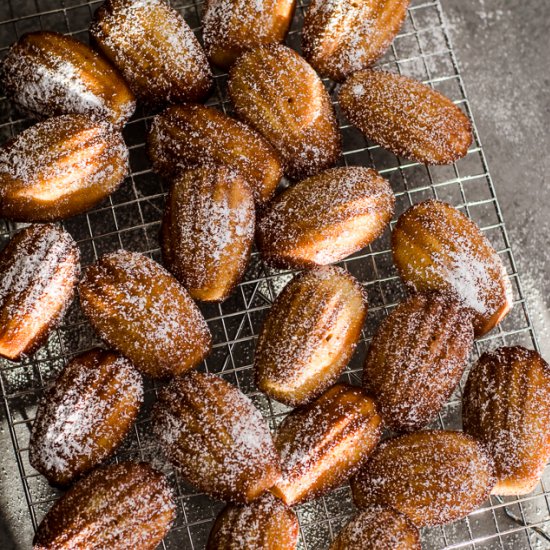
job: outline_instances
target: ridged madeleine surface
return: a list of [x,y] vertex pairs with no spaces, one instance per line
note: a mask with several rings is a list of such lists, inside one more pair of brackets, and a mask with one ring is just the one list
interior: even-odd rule
[[212,75],[206,56],[194,34],[181,15],[164,0],[107,0],[96,12],[90,28],[90,33],[97,46],[113,63],[121,72],[133,91],[140,100],[152,105],[192,101],[197,101],[206,95],[212,85]]
[[280,454],[282,467],[282,475],[271,491],[289,506],[321,496],[334,489],[344,482],[364,464],[380,439],[381,431],[381,419],[376,410],[374,401],[362,393],[361,389],[344,384],[337,384],[328,390],[315,401],[290,413],[278,428],[275,438],[275,445]]
[[206,166],[201,168],[182,172],[173,182],[168,197],[163,220],[161,242],[164,262],[168,268],[186,288],[194,299],[204,301],[220,301],[227,297],[244,274],[249,258],[254,236],[255,218],[254,202],[252,192],[242,176],[223,167]]
[[227,505],[218,516],[210,533],[206,548],[208,550],[296,550],[299,537],[299,525],[297,517],[294,511],[270,493],[266,493],[252,503],[245,506]]
[[302,38],[302,47],[304,56],[321,75],[340,82],[350,74],[370,66],[385,52],[399,31],[406,16],[409,0],[334,0],[328,1],[314,0],[305,11]]
[[153,411],[153,429],[164,453],[190,482],[200,490],[216,498],[238,503],[250,502],[272,487],[280,475],[279,459],[268,428],[259,412],[248,398],[229,383],[212,374],[205,374],[194,371],[183,377],[174,379],[170,385],[159,392],[159,400]]
[[164,177],[174,177],[183,169],[212,164],[219,164],[238,171],[252,188],[257,202],[264,203],[271,198],[282,176],[281,162],[273,147],[258,133],[243,123],[228,116],[214,108],[196,104],[169,107],[154,118],[148,137],[148,150],[154,169]]
[[476,338],[484,335],[496,326],[511,309],[513,300],[511,284],[501,259],[477,225],[465,215],[449,204],[435,200],[429,200],[412,206],[399,219],[392,234],[392,251],[395,264],[403,281],[414,290],[422,292],[434,290],[454,294],[474,314],[474,327]]
[[318,268],[302,273],[288,284],[274,302],[261,328],[255,353],[255,363],[256,381],[259,388],[271,397],[291,406],[305,404],[320,394],[337,380],[349,361],[361,336],[361,329],[367,314],[367,297],[360,283],[343,269],[331,266]]
[[104,256],[97,262],[87,268],[79,286],[81,307],[94,328],[102,338],[128,358],[142,373],[155,378],[165,378],[184,373],[197,365],[210,352],[211,336],[203,316],[185,289],[167,271],[154,261],[141,254],[121,250]]
[[353,500],[359,508],[374,504],[388,505],[408,516],[417,527],[431,526],[448,523],[464,517],[480,506],[488,497],[495,483],[493,460],[480,442],[462,432],[442,431],[419,431],[385,441],[378,446],[365,466],[352,481]]
[[330,98],[319,77],[308,63],[290,48],[279,44],[271,44],[246,52],[240,56],[231,69],[228,84],[228,90],[237,114],[265,137],[280,155],[286,175],[293,179],[299,179],[313,175],[333,165],[341,154],[341,139]]
[[77,483],[53,505],[39,526],[33,542],[33,550],[65,550],[71,548],[133,550],[154,550],[168,532],[176,516],[176,506],[173,493],[165,476],[146,463],[125,462],[99,468]]
[[269,264],[284,268],[306,268],[337,262],[371,243],[382,233],[392,218],[395,200],[390,184],[375,171],[368,168],[356,166],[330,169],[298,183],[274,199],[259,221],[257,229],[257,243],[262,256]]
[[52,484],[64,486],[90,470],[114,452],[133,425],[143,400],[143,384],[141,376],[128,360],[117,353],[96,348],[78,356],[67,365],[50,389],[46,391],[39,404],[31,433],[29,459],[32,466],[46,477]]
[[387,506],[372,505],[366,508],[357,514],[342,530],[331,545],[330,550],[421,550],[420,534],[418,530],[405,515]]
[[17,221],[30,222],[61,220],[89,210],[116,190],[121,184],[128,172],[128,150],[120,132],[107,122],[94,120],[85,115],[63,115],[40,122],[20,134],[0,148],[0,216]]
[[448,98],[426,85],[411,78],[382,71],[364,70],[351,75],[342,86],[339,93],[339,100],[343,115],[369,139],[379,144],[396,155],[431,165],[449,164],[465,156],[472,142],[471,123],[465,114]]
[[240,54],[263,44],[280,43],[284,41],[294,13],[295,5],[295,0],[259,0],[251,4],[245,0],[208,0],[206,4],[206,11],[203,18],[203,34],[206,53],[212,63],[225,69],[229,68]]
[[431,421],[449,398],[461,379],[474,338],[470,313],[453,296],[434,294],[416,294],[398,306],[381,324],[370,345],[364,369],[363,384],[367,392],[375,398],[386,426],[395,431],[411,431],[422,428]]
[[32,225],[16,233],[0,253],[0,356],[14,361],[20,359],[23,354],[30,354],[38,348],[62,319],[73,298],[80,270],[79,251],[72,237],[62,228],[55,225]]
[[537,352],[519,346],[502,348],[483,354],[469,374],[463,398],[463,418],[464,430],[485,443],[495,459],[497,483],[493,490],[494,495],[517,495],[528,494],[534,490],[550,457],[550,367]]
[[134,96],[116,69],[105,59],[86,45],[71,37],[48,31],[40,31],[23,35],[9,50],[2,64],[2,83],[6,94],[24,111],[40,118],[66,114],[83,114],[99,120],[106,120],[117,126],[125,124],[134,112],[136,104]]

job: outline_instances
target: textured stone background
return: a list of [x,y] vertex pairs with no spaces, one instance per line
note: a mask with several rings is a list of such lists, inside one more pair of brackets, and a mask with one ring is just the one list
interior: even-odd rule
[[[550,133],[546,130],[550,125],[550,6],[547,0],[442,0],[471,104],[493,177],[532,315],[543,351],[550,359],[550,190],[546,182],[550,175]],[[24,498],[21,494],[16,496],[23,506],[21,510],[0,508],[0,549],[5,550],[21,550],[30,548],[32,535],[29,531]],[[16,493],[22,490],[13,473],[13,457],[8,453],[0,458],[0,482]],[[9,435],[0,426],[0,448],[12,449]]]

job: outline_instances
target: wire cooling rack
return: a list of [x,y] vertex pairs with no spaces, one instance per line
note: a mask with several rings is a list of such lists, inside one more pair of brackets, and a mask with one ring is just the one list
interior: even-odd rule
[[[485,350],[515,344],[538,348],[504,224],[477,131],[469,154],[451,167],[427,167],[399,159],[361,137],[358,131],[341,121],[345,152],[341,164],[373,166],[389,179],[397,196],[396,217],[412,204],[433,197],[450,202],[472,217],[499,251],[514,286],[515,309],[496,330],[476,343],[471,363]],[[72,356],[95,345],[97,340],[75,303],[61,326],[35,356],[20,363],[0,362],[0,383],[9,432],[25,497],[22,522],[35,528],[59,494],[28,464],[29,436],[38,398]],[[128,125],[123,133],[131,151],[131,174],[120,189],[94,211],[64,222],[79,244],[85,266],[105,253],[120,248],[144,252],[159,260],[158,233],[167,184],[151,172],[144,143],[151,117],[141,111]],[[228,300],[221,304],[201,306],[214,336],[214,349],[201,368],[221,375],[249,395],[274,429],[289,410],[256,390],[251,370],[255,341],[261,321],[276,295],[291,277],[291,273],[270,269],[254,253],[245,279]],[[423,530],[423,544],[426,549],[455,548],[496,549],[550,548],[550,473],[531,496],[501,499],[492,497],[482,508],[465,519],[446,526]],[[379,66],[422,80],[452,98],[472,117],[439,1],[413,0],[401,32]],[[149,411],[155,397],[156,386],[149,384],[144,408],[132,434],[126,440],[115,459],[148,459],[167,473],[177,491],[179,514],[175,525],[163,543],[163,548],[203,549],[213,520],[223,505],[193,491],[163,459],[150,434]],[[360,383],[362,363],[369,340],[382,318],[405,296],[392,263],[388,231],[371,246],[341,263],[367,288],[370,309],[362,341],[343,378],[355,384]],[[0,57],[23,32],[49,28],[87,41],[87,26],[100,1],[64,0],[3,0],[0,4]],[[300,549],[324,549],[354,511],[347,485],[324,498],[297,508],[301,526]],[[5,97],[0,98],[0,141],[4,141],[32,124],[15,111]],[[440,414],[433,426],[450,429],[460,429],[460,387]],[[182,0],[171,3],[200,34],[201,4]],[[231,110],[225,92],[226,76],[217,73],[214,92],[207,102],[227,112]],[[300,1],[287,42],[298,50],[304,6]],[[0,221],[0,246],[22,225]],[[1,495],[3,506],[17,506],[5,495]]]

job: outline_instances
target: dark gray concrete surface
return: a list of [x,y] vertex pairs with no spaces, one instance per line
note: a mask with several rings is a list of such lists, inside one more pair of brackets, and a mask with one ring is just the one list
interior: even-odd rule
[[550,5],[547,0],[441,0],[444,9],[474,115],[491,171],[530,309],[543,352],[550,358],[550,155],[550,134],[548,130],[550,122]]
[[[550,6],[547,0],[442,0],[471,104],[493,177],[532,315],[543,351],[550,358],[550,188],[547,182],[550,172],[550,135],[547,129],[550,124]],[[24,506],[21,510],[0,510],[0,550],[30,549],[31,536]],[[0,456],[0,482],[6,490],[24,499],[17,475],[13,472],[14,464],[8,432],[0,431],[0,448],[11,450]]]

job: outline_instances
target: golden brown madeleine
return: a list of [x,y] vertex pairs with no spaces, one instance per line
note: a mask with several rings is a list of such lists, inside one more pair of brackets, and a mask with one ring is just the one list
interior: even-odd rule
[[379,144],[396,155],[431,165],[449,164],[465,156],[472,142],[471,123],[465,114],[448,98],[426,85],[411,78],[382,71],[364,70],[351,75],[342,86],[339,93],[339,100],[343,115],[369,139]]
[[409,0],[337,0],[328,2],[321,0],[313,0],[305,12],[302,39],[302,48],[306,59],[321,75],[340,82],[350,74],[370,66],[385,52],[399,31],[406,16]]
[[30,464],[52,483],[63,487],[90,470],[112,454],[130,430],[136,418],[143,400],[143,384],[141,376],[128,360],[117,353],[97,348],[77,356],[70,362],[40,400],[32,430],[29,447]]
[[164,177],[174,177],[183,169],[212,164],[220,164],[240,172],[254,191],[255,199],[258,203],[265,203],[271,198],[282,176],[282,167],[278,155],[270,144],[259,134],[243,123],[232,118],[213,108],[196,104],[169,107],[162,113],[154,117],[148,137],[148,150],[154,169]]
[[364,167],[355,166],[330,169],[300,182],[275,198],[260,219],[257,228],[257,244],[264,260],[273,266],[285,268],[306,268],[337,262],[371,243],[381,234],[392,218],[395,200],[390,184],[375,171]]
[[79,286],[81,307],[98,334],[113,347],[127,357],[142,373],[155,378],[166,378],[183,373],[199,364],[210,351],[211,337],[208,327],[201,313],[187,292],[176,279],[157,263],[141,254],[120,250],[104,256],[97,262],[86,269]]
[[362,389],[344,384],[336,384],[313,402],[290,413],[278,428],[275,440],[276,447],[280,454],[282,467],[282,475],[271,491],[290,506],[322,495],[336,488],[354,474],[366,461],[380,439],[382,421],[376,410],[374,401],[363,394]]
[[417,527],[431,526],[451,522],[464,517],[481,505],[488,497],[495,483],[493,460],[479,441],[461,432],[445,431],[419,431],[385,441],[379,445],[366,465],[352,481],[353,501],[360,508],[373,504],[384,504],[392,507],[408,516]]
[[411,431],[422,428],[431,421],[449,398],[461,379],[474,338],[470,312],[453,296],[433,294],[415,294],[398,306],[381,324],[371,343],[364,368],[363,385],[367,392],[375,398],[386,426],[396,431]]
[[89,210],[118,189],[128,172],[128,151],[121,133],[106,121],[96,121],[85,115],[63,115],[40,122],[20,134],[0,148],[0,216],[17,221],[29,222],[61,220]]
[[259,0],[253,4],[244,0],[208,0],[203,20],[203,34],[206,53],[212,63],[225,69],[229,68],[240,54],[263,44],[280,43],[284,41],[294,13],[295,5],[295,0]]
[[463,416],[464,430],[485,443],[494,457],[497,482],[492,494],[513,495],[528,494],[534,490],[550,457],[550,367],[537,352],[518,346],[501,348],[493,352],[484,353],[469,374],[463,398]]
[[183,377],[177,378],[159,392],[159,400],[153,410],[153,429],[165,454],[178,468],[187,479],[200,490],[216,498],[239,503],[250,502],[272,487],[280,474],[279,458],[275,449],[269,430],[260,413],[248,398],[229,383],[214,375],[192,371]]
[[331,100],[319,77],[308,63],[288,47],[278,44],[270,44],[246,52],[240,56],[231,69],[228,84],[229,94],[238,115],[264,136],[273,146],[281,156],[285,174],[292,179],[299,179],[310,176],[333,165],[341,155],[341,140]]
[[254,237],[255,213],[252,191],[241,175],[221,166],[207,166],[182,172],[173,182],[168,197],[163,219],[161,241],[164,262],[168,268],[185,287],[194,299],[204,301],[221,301],[229,295],[241,278],[247,266]]
[[339,267],[327,266],[304,272],[292,280],[275,300],[261,328],[255,354],[255,373],[258,387],[271,397],[291,406],[305,404],[319,395],[337,380],[349,361],[361,336],[361,329],[367,314],[367,296],[360,283],[351,275]]
[[73,298],[80,271],[78,247],[67,231],[57,225],[32,225],[16,233],[0,253],[0,356],[14,361],[20,359],[23,354],[30,354],[38,348],[62,319]]
[[123,126],[133,114],[136,104],[134,96],[126,83],[116,69],[105,59],[86,45],[71,37],[48,31],[40,31],[23,35],[9,50],[2,67],[2,80],[5,93],[24,111],[39,117],[47,117],[65,114],[83,114],[99,120],[104,119],[117,126]]
[[387,506],[372,505],[367,507],[355,516],[342,530],[331,545],[330,550],[421,550],[420,534],[418,530],[410,520],[403,514]]
[[486,334],[503,319],[512,307],[513,299],[511,284],[503,264],[495,250],[476,224],[453,206],[437,200],[428,200],[411,206],[399,219],[392,234],[392,251],[395,264],[404,283],[414,290],[421,292],[433,290],[455,294],[474,314],[474,327],[476,338]]
[[121,72],[133,91],[140,100],[152,105],[201,100],[208,92],[212,83],[212,74],[205,54],[194,34],[181,15],[164,0],[108,0],[97,10],[90,28],[90,34],[96,44]]
[[146,463],[125,462],[98,468],[85,478],[78,482],[56,502],[41,522],[33,542],[33,550],[58,550],[72,548],[110,548],[120,550],[154,550],[168,532],[176,514],[176,507],[173,493],[165,476]]
[[266,493],[250,504],[245,506],[227,505],[217,517],[212,529],[205,550],[296,550],[299,536],[299,525],[297,517],[294,511],[270,493]]

